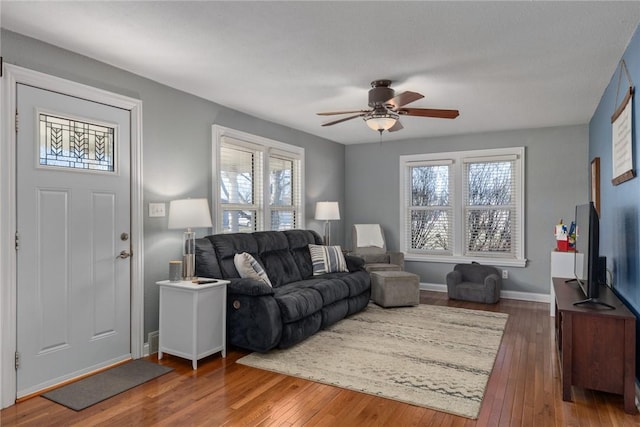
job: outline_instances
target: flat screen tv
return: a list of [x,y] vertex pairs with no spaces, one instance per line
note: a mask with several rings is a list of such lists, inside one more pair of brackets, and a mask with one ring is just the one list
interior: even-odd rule
[[575,302],[574,305],[591,304],[596,304],[614,309],[614,307],[599,300],[600,290],[600,286],[606,283],[600,283],[601,272],[599,268],[607,268],[600,265],[599,246],[599,217],[592,201],[591,203],[576,206],[575,215],[576,234],[575,241],[575,246],[576,254],[583,253],[583,259],[580,263],[576,255],[574,262],[574,270],[575,278],[587,299]]

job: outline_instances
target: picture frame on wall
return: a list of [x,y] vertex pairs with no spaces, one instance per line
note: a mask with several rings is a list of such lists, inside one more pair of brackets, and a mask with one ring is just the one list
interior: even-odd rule
[[600,157],[596,157],[591,161],[590,178],[590,198],[593,203],[598,215],[600,215]]

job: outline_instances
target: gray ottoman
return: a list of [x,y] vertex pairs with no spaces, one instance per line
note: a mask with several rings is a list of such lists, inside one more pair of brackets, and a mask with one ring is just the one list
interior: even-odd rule
[[419,304],[419,279],[417,275],[403,271],[375,271],[371,273],[371,298],[377,304],[383,307],[415,306]]

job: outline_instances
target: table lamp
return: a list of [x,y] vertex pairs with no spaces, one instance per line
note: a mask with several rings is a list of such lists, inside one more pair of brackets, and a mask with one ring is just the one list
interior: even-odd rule
[[170,201],[168,227],[170,229],[188,229],[183,235],[183,276],[184,280],[192,280],[195,275],[195,233],[191,228],[203,228],[212,226],[211,216],[207,199],[202,198],[200,199],[185,199]]
[[328,201],[324,202],[316,202],[315,219],[318,220],[325,220],[324,229],[324,241],[325,245],[330,245],[331,225],[329,221],[334,220],[339,220],[340,218],[339,205],[337,201]]

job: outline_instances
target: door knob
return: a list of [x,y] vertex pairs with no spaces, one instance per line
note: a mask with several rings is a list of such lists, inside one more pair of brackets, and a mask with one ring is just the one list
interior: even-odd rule
[[116,259],[120,258],[121,259],[125,259],[133,255],[132,254],[132,253],[126,251],[126,250],[122,250],[116,257]]

